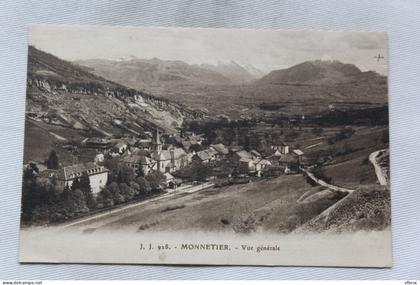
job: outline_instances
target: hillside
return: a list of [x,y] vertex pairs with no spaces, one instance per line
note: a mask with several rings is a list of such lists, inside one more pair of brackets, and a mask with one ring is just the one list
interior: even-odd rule
[[[141,135],[144,131],[153,130],[157,127],[169,131],[175,131],[175,127],[180,126],[185,118],[194,118],[201,115],[178,104],[165,99],[158,98],[137,90],[131,89],[93,74],[71,63],[29,46],[28,56],[27,95],[26,112],[27,118],[46,130],[59,133],[62,141],[74,139],[66,136],[75,131],[82,137],[91,136],[104,136]],[[31,140],[31,130],[26,130],[29,135],[25,140]],[[34,124],[29,124],[26,128],[30,128]]]

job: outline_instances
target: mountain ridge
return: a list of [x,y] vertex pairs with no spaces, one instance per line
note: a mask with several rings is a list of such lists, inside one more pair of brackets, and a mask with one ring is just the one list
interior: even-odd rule
[[[256,84],[297,84],[320,85],[331,85],[345,83],[350,83],[360,78],[365,74],[370,74],[372,78],[372,72],[363,72],[354,64],[343,63],[338,61],[313,60],[315,61],[306,61],[284,69],[274,70],[268,74],[256,81]],[[384,76],[374,73],[379,78]]]
[[[157,58],[147,59],[132,58],[127,60],[94,59],[74,61],[79,65],[87,68],[96,75],[109,79],[129,87],[139,90],[169,89],[181,86],[229,85],[242,84],[255,80],[256,76],[250,73],[247,69],[233,61],[228,63],[220,63],[216,65],[210,64],[189,64],[183,61],[177,60],[162,60]],[[259,72],[255,67],[252,72]]]
[[166,98],[159,98],[147,93],[127,87],[91,73],[86,69],[30,46],[28,52],[27,101],[27,113],[31,114],[33,119],[68,127],[84,130],[90,130],[105,136],[118,129],[117,133],[140,134],[146,130],[157,128],[174,131],[176,127],[182,124],[183,119],[201,115],[178,103],[173,102]]

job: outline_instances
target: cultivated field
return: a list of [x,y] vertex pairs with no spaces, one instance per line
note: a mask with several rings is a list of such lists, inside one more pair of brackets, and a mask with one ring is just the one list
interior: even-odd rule
[[203,231],[221,231],[247,233],[262,229],[276,232],[289,232],[318,214],[341,198],[335,196],[332,192],[327,195],[322,195],[310,203],[297,203],[298,198],[308,191],[308,196],[323,189],[319,187],[311,187],[302,175],[292,175],[240,185],[236,185],[220,188],[212,188],[190,194],[181,193],[156,201],[151,201],[129,209],[94,220],[72,226],[67,229],[87,232],[109,230],[127,230],[131,232],[199,229]]

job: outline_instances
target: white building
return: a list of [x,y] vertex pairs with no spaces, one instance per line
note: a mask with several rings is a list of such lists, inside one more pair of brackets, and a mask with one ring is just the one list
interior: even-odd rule
[[71,187],[75,179],[80,179],[82,175],[86,173],[89,177],[90,183],[91,188],[93,193],[97,193],[107,184],[108,174],[109,170],[102,166],[100,166],[92,162],[87,163],[83,163],[64,167],[58,171],[57,180],[63,184],[63,188],[65,186]]

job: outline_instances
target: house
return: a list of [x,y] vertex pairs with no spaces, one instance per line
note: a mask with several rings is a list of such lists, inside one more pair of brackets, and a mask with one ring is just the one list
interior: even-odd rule
[[293,152],[294,155],[297,156],[298,163],[300,164],[305,163],[303,158],[304,152],[299,149],[294,149]]
[[294,152],[293,153],[298,156],[302,156],[304,154],[303,151],[299,150],[301,149],[296,149],[292,151]]
[[229,149],[221,143],[217,144],[214,144],[210,145],[210,149],[214,150],[215,151],[215,155],[216,159],[220,160],[221,159],[225,157],[229,154]]
[[147,175],[150,171],[151,170],[155,168],[155,166],[156,162],[150,158],[144,155],[140,154],[133,154],[129,155],[125,155],[121,157],[120,162],[122,164],[133,169],[136,173],[140,168],[144,174],[145,175]]
[[166,186],[171,189],[175,189],[180,186],[182,185],[182,180],[180,179],[175,178],[174,176],[169,173],[164,173],[166,180]]
[[137,144],[140,149],[149,150],[153,149],[152,148],[152,144],[153,144],[151,139],[140,139]]
[[187,140],[183,140],[182,139],[181,144],[184,150],[188,152],[191,146],[191,142]]
[[289,146],[283,143],[278,144],[280,145],[272,145],[270,146],[271,150],[276,151],[277,151],[281,154],[288,154],[290,149],[289,150]]
[[128,146],[127,142],[121,141],[119,142],[115,145],[113,149],[117,152],[121,154],[125,152],[127,150]]
[[232,155],[232,161],[237,163],[242,159],[251,159],[252,161],[253,157],[252,154],[248,152],[245,150],[241,150],[234,152]]
[[104,158],[104,154],[100,153],[98,155],[97,153],[94,159],[95,164],[96,163],[100,163],[104,161],[105,157]]
[[262,157],[260,153],[255,150],[251,150],[250,153],[254,159],[257,158],[261,158]]
[[188,156],[184,149],[182,148],[173,148],[169,150],[170,153],[172,166],[173,170],[177,170],[186,166],[191,163],[191,156]]
[[133,137],[129,138],[131,137],[127,138],[124,138],[124,140],[128,146],[132,147],[136,146],[137,142],[137,140]]
[[207,149],[208,150],[203,150],[196,153],[193,157],[193,161],[197,161],[203,163],[208,163],[216,159],[214,151]]
[[268,157],[276,159],[277,157],[277,159],[281,157],[282,156],[282,152],[281,154],[280,150],[275,150],[275,152],[270,156]]
[[113,147],[113,143],[110,140],[102,138],[95,137],[91,137],[84,140],[82,142],[83,145],[88,148],[105,149],[109,149]]
[[54,177],[57,177],[57,172],[59,171],[52,169],[45,169],[47,170],[40,171],[38,175],[40,175],[38,176],[44,178],[48,178],[50,179]]
[[265,159],[262,159],[254,161],[255,167],[255,171],[261,171],[265,169],[267,167],[272,165],[272,164],[269,160]]
[[63,189],[65,185],[66,186],[71,187],[75,179],[79,179],[83,174],[87,174],[89,178],[91,188],[93,193],[97,193],[106,185],[108,178],[108,174],[109,170],[102,166],[100,166],[92,162],[87,163],[83,163],[64,167],[58,170],[57,175],[57,179],[59,183],[62,183]]
[[238,162],[239,170],[240,168],[241,172],[246,173],[251,172],[255,172],[255,164],[253,159],[249,158],[241,158]]
[[280,167],[291,169],[296,167],[298,163],[298,159],[294,156],[290,154],[286,154],[284,155],[283,155],[279,158],[278,163]]

